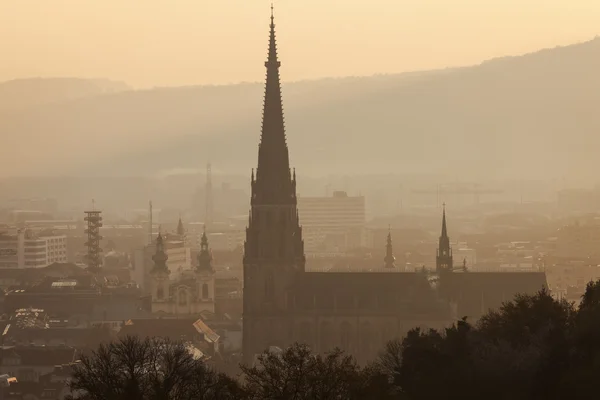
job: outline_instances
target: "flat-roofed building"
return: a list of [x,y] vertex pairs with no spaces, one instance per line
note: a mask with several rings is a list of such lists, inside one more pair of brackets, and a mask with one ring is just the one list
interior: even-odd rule
[[349,196],[345,191],[335,191],[331,197],[298,197],[298,208],[300,223],[303,229],[303,235],[306,253],[312,253],[330,250],[343,251],[348,248],[364,246],[365,237],[364,233],[366,218],[365,196]]
[[8,233],[0,234],[0,268],[42,268],[54,263],[67,263],[67,237],[64,235],[57,235],[50,233],[41,233],[37,234],[29,230],[20,230],[12,234]]

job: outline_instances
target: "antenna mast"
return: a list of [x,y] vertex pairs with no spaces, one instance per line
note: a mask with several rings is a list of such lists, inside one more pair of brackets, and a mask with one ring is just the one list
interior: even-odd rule
[[208,163],[206,173],[206,182],[205,189],[206,199],[205,204],[206,202],[205,219],[205,229],[207,228],[210,230],[212,224],[213,214],[213,204],[212,181],[212,176],[211,165],[212,164]]
[[148,244],[152,246],[153,240],[152,232],[153,228],[153,207],[151,199],[149,202],[148,225]]

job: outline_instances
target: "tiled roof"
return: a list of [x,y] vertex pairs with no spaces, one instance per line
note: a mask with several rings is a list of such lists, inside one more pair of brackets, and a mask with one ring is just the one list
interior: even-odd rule
[[376,288],[379,291],[396,291],[400,293],[410,291],[430,292],[431,288],[426,275],[414,272],[379,272],[375,273],[351,272],[306,272],[298,275],[298,288],[307,290],[314,289],[318,289],[340,291],[352,291],[360,289]]
[[168,338],[172,340],[190,340],[199,334],[197,330],[193,325],[196,319],[133,319],[126,322],[119,332],[119,337],[131,336],[148,337],[157,337]]
[[1,359],[16,357],[20,359],[21,366],[22,365],[52,366],[66,364],[75,361],[77,353],[75,349],[70,347],[57,347],[27,346],[25,347],[16,347],[1,349],[0,351]]
[[198,319],[193,325],[197,330],[200,333],[204,334],[205,339],[209,341],[214,343],[218,341],[220,337],[207,325],[201,320],[203,319]]
[[4,391],[4,398],[7,400],[17,400],[32,398],[37,399],[41,398],[46,399],[59,399],[60,393],[64,390],[66,385],[65,382],[17,382],[11,383],[10,387],[2,388]]
[[26,343],[34,341],[40,341],[44,342],[57,341],[80,347],[88,345],[94,347],[101,343],[110,341],[113,337],[113,333],[109,329],[103,328],[55,328],[39,329],[33,328],[31,329],[9,329],[5,338],[5,342],[9,342]]
[[440,288],[444,296],[457,303],[457,317],[477,317],[491,309],[499,308],[503,303],[512,300],[516,294],[534,294],[543,288],[547,287],[545,272],[467,272],[465,273],[448,273],[440,277]]

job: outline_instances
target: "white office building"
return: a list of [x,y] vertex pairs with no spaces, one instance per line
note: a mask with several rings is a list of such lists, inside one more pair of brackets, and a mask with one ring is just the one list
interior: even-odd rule
[[28,230],[18,230],[15,234],[5,233],[0,234],[0,268],[42,268],[54,263],[67,263],[67,239],[65,235],[44,234],[44,233],[37,234]]
[[300,222],[302,226],[306,253],[316,253],[324,251],[344,251],[349,248],[363,246],[365,238],[364,232],[366,220],[366,209],[364,196],[348,196],[346,192],[336,190],[331,197],[298,197],[298,209]]

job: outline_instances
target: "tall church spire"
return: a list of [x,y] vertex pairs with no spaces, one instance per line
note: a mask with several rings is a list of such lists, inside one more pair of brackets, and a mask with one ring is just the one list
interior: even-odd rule
[[266,77],[261,135],[259,149],[258,166],[256,172],[256,179],[253,185],[255,189],[251,200],[257,204],[290,204],[295,198],[295,183],[292,179],[290,170],[289,155],[286,139],[279,70],[281,64],[278,60],[273,9],[271,7],[271,17],[269,43],[267,59],[265,63],[266,71]]
[[442,225],[441,236],[444,237],[448,237],[447,232],[446,218],[445,207],[445,202],[443,205],[443,214]]
[[445,207],[444,203],[443,210],[442,223],[441,234],[439,238],[439,242],[436,261],[436,270],[439,272],[443,270],[453,270],[453,263],[452,250],[450,246],[450,240],[448,236],[447,229]]
[[243,319],[244,329],[242,342],[244,363],[251,363],[254,355],[264,351],[264,341],[258,340],[265,334],[259,329],[289,311],[290,299],[287,294],[295,284],[298,276],[305,272],[305,264],[304,245],[297,207],[295,174],[290,171],[288,149],[286,141],[279,72],[280,63],[277,56],[274,18],[271,9],[271,18],[268,55],[265,63],[266,75],[262,128],[259,147],[257,168],[251,179],[251,206],[244,248],[243,271]]
[[258,165],[251,178],[251,208],[248,228],[246,233],[245,256],[246,264],[258,262],[277,264],[278,268],[297,270],[304,270],[304,248],[297,210],[296,183],[295,173],[291,172],[284,123],[279,71],[280,64],[277,54],[274,17],[271,8],[271,16],[268,55],[265,63],[266,77],[262,126],[258,155]]
[[395,258],[393,254],[392,240],[391,233],[391,228],[390,230],[389,228],[387,237],[386,254],[385,259],[384,257],[385,268],[395,268]]

